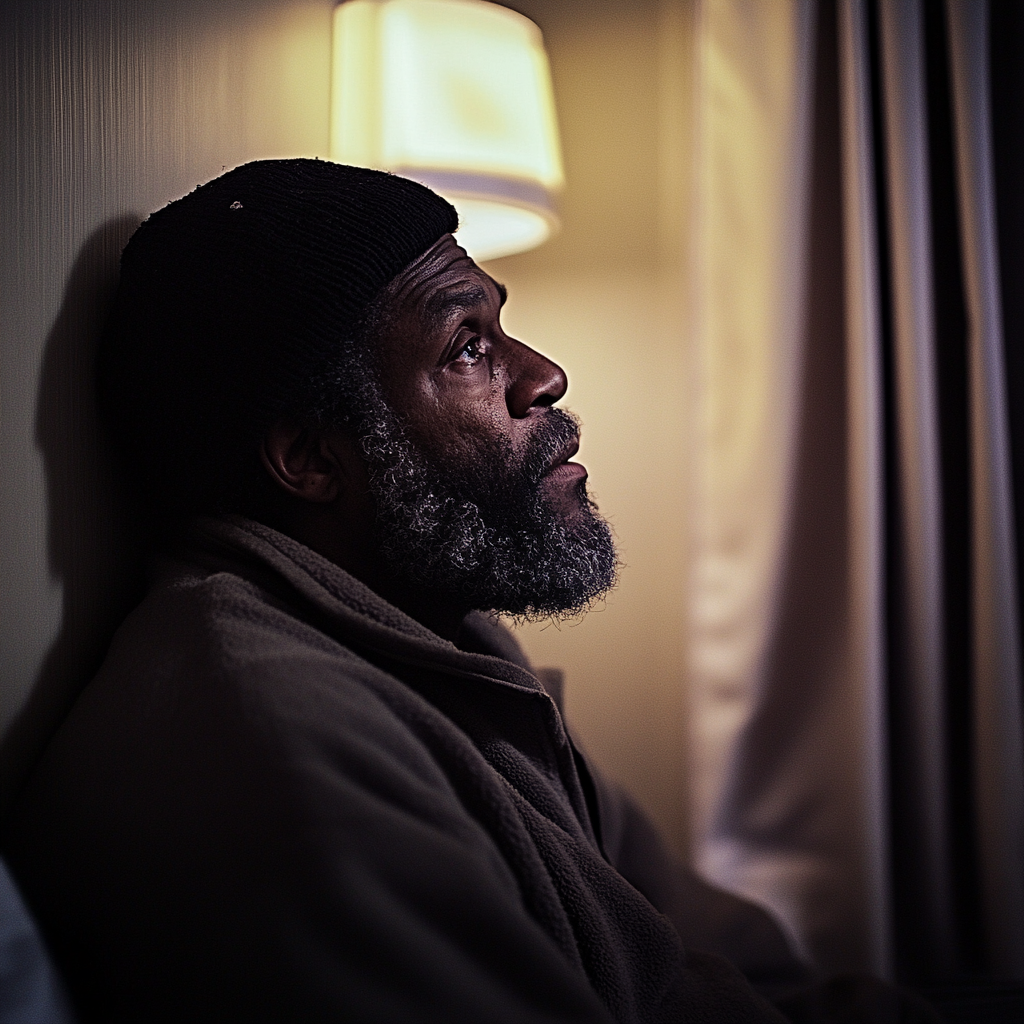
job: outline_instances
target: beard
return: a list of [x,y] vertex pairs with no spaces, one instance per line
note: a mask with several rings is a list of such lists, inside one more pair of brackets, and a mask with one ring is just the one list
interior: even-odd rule
[[476,610],[493,611],[528,620],[578,617],[613,587],[617,579],[618,561],[610,528],[587,493],[585,478],[576,485],[567,502],[550,502],[541,482],[554,461],[579,434],[578,419],[563,410],[548,408],[525,450],[517,453],[508,439],[482,439],[478,457],[469,465],[441,465],[416,447],[376,387],[372,395],[363,394],[364,413],[360,441],[369,471],[371,495],[376,505],[378,537],[387,566],[395,579],[439,599]]

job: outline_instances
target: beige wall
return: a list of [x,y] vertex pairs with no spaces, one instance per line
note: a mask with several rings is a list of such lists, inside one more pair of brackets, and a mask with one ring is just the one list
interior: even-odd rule
[[[88,384],[91,345],[120,246],[142,216],[229,166],[255,157],[326,154],[330,0],[108,0],[7,0],[0,15],[4,75],[0,226],[0,437],[4,470],[0,488],[0,668],[2,679],[1,727],[9,724],[2,765],[7,786],[15,764],[93,668],[130,589],[119,566],[126,563],[124,531],[98,465]],[[562,235],[540,250],[490,265],[511,290],[507,322],[519,335],[563,363],[572,381],[568,401],[585,419],[583,452],[597,498],[615,526],[625,564],[620,589],[581,623],[523,629],[523,640],[536,662],[566,669],[571,720],[596,759],[637,793],[680,848],[685,844],[683,632],[686,322],[682,279],[687,153],[689,3],[649,0],[539,0],[512,4],[544,28],[552,60],[568,176]]]

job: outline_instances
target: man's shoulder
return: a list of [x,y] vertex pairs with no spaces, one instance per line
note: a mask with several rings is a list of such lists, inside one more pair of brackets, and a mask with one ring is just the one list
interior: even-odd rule
[[184,568],[159,580],[123,623],[113,640],[100,676],[127,670],[133,675],[214,675],[221,682],[258,682],[265,676],[278,674],[296,661],[313,660],[323,669],[357,673],[366,664],[336,632],[332,634],[281,598],[245,576],[227,571],[205,572]]
[[[104,662],[53,739],[41,769],[53,786],[89,791],[92,802],[120,791],[130,776],[133,790],[152,785],[156,777],[168,785],[248,789],[256,775],[283,797],[290,787],[304,787],[324,775],[323,764],[348,765],[369,785],[389,786],[388,769],[413,762],[421,776],[444,788],[446,783],[408,722],[432,713],[419,697],[394,676],[244,578],[225,572],[176,576],[155,586],[117,631]],[[360,758],[378,766],[369,775],[353,764]]]
[[[16,827],[54,856],[53,840],[80,850],[101,848],[110,862],[163,861],[162,846],[185,849],[191,836],[239,851],[256,837],[327,828],[340,844],[366,841],[385,807],[430,822],[433,827],[480,842],[436,753],[438,742],[474,759],[467,740],[399,679],[280,606],[243,579],[221,573],[178,579],[155,587],[122,625],[101,668],[55,736],[21,798]],[[342,831],[333,819],[341,813],[351,821]]]
[[309,690],[330,683],[351,694],[362,692],[359,684],[371,667],[343,643],[290,612],[248,580],[226,572],[182,575],[156,584],[117,630],[99,672],[85,689],[65,726],[73,726],[77,717],[88,717],[95,729],[98,718],[136,719],[133,729],[160,722],[163,729],[176,719],[199,714],[212,721],[228,717],[233,708],[252,716],[263,705],[268,712],[285,701],[300,703]]

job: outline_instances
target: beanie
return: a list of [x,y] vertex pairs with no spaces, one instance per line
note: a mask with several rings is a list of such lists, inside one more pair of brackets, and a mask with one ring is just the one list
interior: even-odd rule
[[258,160],[231,170],[150,216],[135,232],[122,254],[119,287],[98,357],[99,404],[117,447],[148,498],[172,512],[228,511],[263,432],[318,370],[352,341],[376,295],[406,266],[457,226],[457,213],[448,202],[416,182],[384,172],[310,159]]

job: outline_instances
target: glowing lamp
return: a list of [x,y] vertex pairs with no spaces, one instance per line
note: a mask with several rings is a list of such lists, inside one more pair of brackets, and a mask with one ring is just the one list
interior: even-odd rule
[[522,15],[484,0],[350,0],[335,9],[331,157],[340,162],[389,170],[424,183],[453,202],[460,215],[459,241],[475,259],[485,260],[536,247],[558,228],[554,201],[563,177],[549,68],[539,28]]

